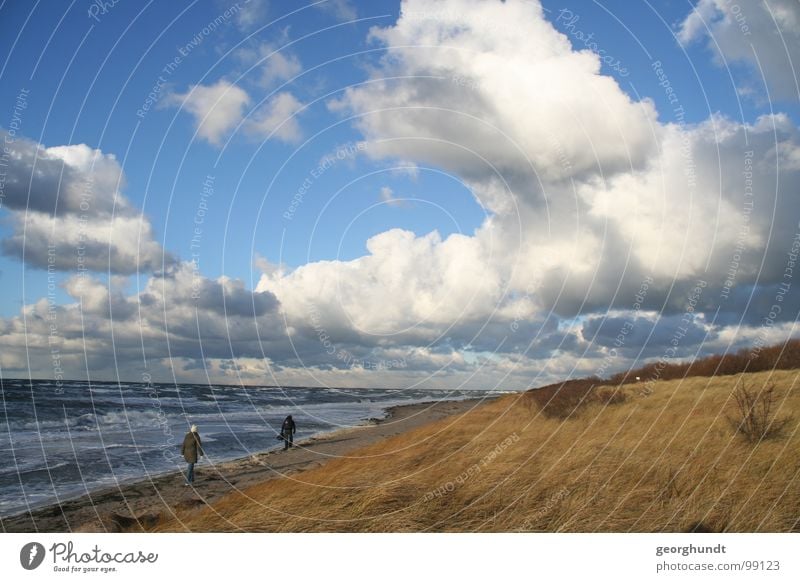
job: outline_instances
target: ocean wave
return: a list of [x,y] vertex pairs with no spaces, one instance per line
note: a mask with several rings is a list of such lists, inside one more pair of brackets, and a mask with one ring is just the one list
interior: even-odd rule
[[34,465],[20,466],[5,470],[0,471],[0,476],[15,475],[19,476],[21,478],[24,476],[39,473],[51,473],[59,469],[75,465],[74,463],[67,461],[62,461],[48,466]]
[[[239,457],[249,448],[271,447],[275,442],[270,433],[278,428],[286,415],[293,414],[303,436],[360,424],[369,418],[382,416],[385,409],[397,405],[461,399],[485,395],[481,392],[400,390],[382,389],[333,389],[251,387],[245,388],[194,386],[157,386],[158,407],[143,384],[124,387],[124,407],[117,384],[93,385],[91,395],[84,382],[80,389],[68,390],[57,397],[37,397],[35,401],[39,421],[34,420],[29,388],[21,387],[8,407],[0,429],[0,454],[5,452],[0,493],[0,515],[9,507],[25,501],[29,494],[50,486],[46,498],[52,500],[55,488],[59,495],[77,489],[92,489],[109,480],[140,477],[143,470],[153,473],[175,470],[175,462],[161,454],[169,435],[174,437],[174,451],[179,451],[183,435],[191,423],[199,425],[204,442],[218,461]],[[59,473],[51,479],[47,472]],[[13,467],[14,454],[19,464]]]

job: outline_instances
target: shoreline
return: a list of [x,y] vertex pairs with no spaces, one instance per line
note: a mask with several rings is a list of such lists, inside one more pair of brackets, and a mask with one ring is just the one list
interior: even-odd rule
[[291,476],[321,465],[331,459],[344,456],[373,443],[439,419],[465,412],[495,398],[489,397],[405,404],[386,408],[382,419],[369,419],[362,425],[336,430],[299,441],[288,451],[271,449],[245,457],[210,465],[206,460],[195,465],[195,483],[193,487],[184,487],[184,473],[175,471],[154,475],[89,492],[83,495],[0,518],[2,532],[90,532],[141,531],[158,521],[160,515],[173,513],[175,509],[184,509],[212,503],[231,492],[271,479]]

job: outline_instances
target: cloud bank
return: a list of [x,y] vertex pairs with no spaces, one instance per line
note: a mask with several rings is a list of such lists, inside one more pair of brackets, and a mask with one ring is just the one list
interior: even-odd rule
[[5,170],[3,205],[10,213],[11,234],[2,240],[2,250],[4,254],[25,260],[30,267],[63,271],[104,271],[116,274],[128,274],[153,271],[173,263],[174,259],[154,238],[151,224],[121,192],[126,184],[123,171],[113,154],[107,154],[82,144],[54,147],[46,147],[27,139],[9,136],[4,130],[0,130],[0,137],[7,148],[9,163]]
[[[574,50],[567,37],[555,29],[538,3],[525,0],[405,0],[395,24],[372,28],[368,40],[385,51],[368,71],[369,82],[352,86],[328,104],[329,111],[352,118],[371,163],[440,168],[461,179],[488,216],[473,234],[417,234],[399,227],[370,237],[365,255],[355,259],[312,262],[290,270],[265,265],[254,291],[228,278],[206,279],[185,262],[153,274],[144,290],[131,294],[95,282],[80,293],[67,286],[78,302],[57,308],[65,359],[107,366],[112,356],[105,338],[114,331],[118,360],[133,371],[143,354],[158,361],[164,375],[252,382],[523,388],[572,375],[608,373],[649,358],[681,358],[782,339],[794,333],[799,307],[797,295],[780,291],[792,282],[791,257],[800,251],[800,218],[795,201],[800,184],[800,135],[788,116],[776,111],[745,124],[716,114],[699,123],[660,116],[651,98],[632,98],[612,77],[601,74],[600,57],[589,50]],[[255,105],[245,90],[222,80],[172,97],[193,117],[199,136],[217,146],[240,124],[249,133],[295,143],[303,136],[294,116],[304,105],[291,92],[282,90]],[[750,63],[728,40],[738,25],[724,2],[703,0],[681,25],[679,38],[687,43],[711,33],[725,57]],[[21,316],[3,322],[3,369],[22,369],[21,341],[46,350],[48,304],[26,305]],[[768,17],[783,28],[789,58],[798,46],[794,33],[795,3],[773,2]],[[760,48],[769,89],[788,95],[791,88],[771,72],[786,69],[779,49],[769,43]],[[45,176],[32,203],[17,193],[18,208],[34,208],[45,229],[55,201]],[[47,152],[54,173],[88,172],[77,151]],[[95,153],[104,183],[111,184],[119,205],[120,175],[112,158]],[[294,74],[298,64],[277,60],[263,72],[270,84]],[[64,213],[80,207],[79,180],[73,177],[75,190],[65,190]],[[769,27],[765,15],[753,7],[749,21],[754,30]],[[379,193],[385,203],[396,202],[392,189]],[[3,244],[15,253],[13,236]]]

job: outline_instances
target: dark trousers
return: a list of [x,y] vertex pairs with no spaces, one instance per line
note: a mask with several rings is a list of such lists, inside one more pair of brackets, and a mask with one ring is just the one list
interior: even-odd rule
[[186,476],[187,483],[193,483],[194,477],[194,463],[188,463],[188,468]]
[[289,432],[284,434],[284,450],[288,450],[292,445],[293,447],[293,432]]

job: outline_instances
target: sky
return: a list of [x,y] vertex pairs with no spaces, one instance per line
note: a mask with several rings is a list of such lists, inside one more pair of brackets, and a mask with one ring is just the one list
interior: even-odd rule
[[794,63],[800,63],[800,5],[794,0],[539,1],[535,0],[324,0],[309,3],[285,0],[107,1],[2,1],[0,12],[0,377],[266,385],[519,390],[573,377],[605,376],[650,362],[668,363],[778,343],[796,335],[800,298],[800,88]]

